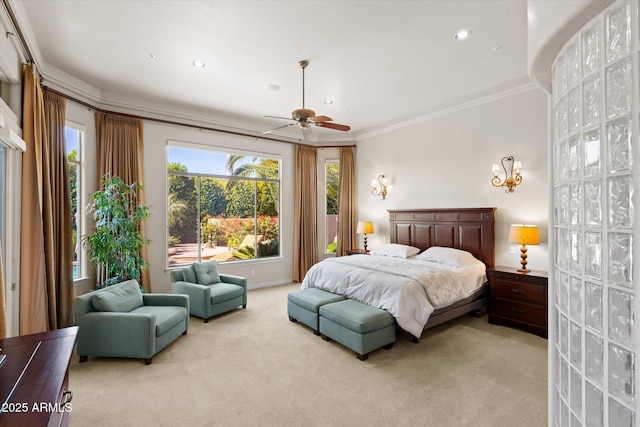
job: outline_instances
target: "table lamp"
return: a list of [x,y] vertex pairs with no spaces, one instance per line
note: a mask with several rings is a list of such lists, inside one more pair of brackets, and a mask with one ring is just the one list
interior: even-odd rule
[[538,245],[540,242],[538,227],[536,225],[518,224],[511,225],[508,241],[511,243],[516,243],[521,244],[521,262],[522,268],[516,270],[521,273],[527,273],[531,271],[526,268],[527,262],[527,250],[526,245]]
[[363,234],[364,234],[364,250],[366,253],[367,249],[367,234],[373,234],[374,232],[373,223],[371,222],[363,222],[359,221],[357,224],[357,228],[356,233]]

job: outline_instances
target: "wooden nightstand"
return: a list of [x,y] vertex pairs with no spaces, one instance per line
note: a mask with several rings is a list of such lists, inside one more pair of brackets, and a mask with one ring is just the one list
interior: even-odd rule
[[516,268],[502,267],[496,267],[487,271],[490,284],[490,304],[489,323],[502,325],[513,326],[532,332],[544,338],[548,338],[548,324],[547,320],[548,300],[548,272],[531,270],[528,274],[519,273]]
[[353,248],[355,249],[348,249],[345,251],[347,256],[349,255],[362,254],[368,255],[369,253],[368,249],[366,252],[364,249]]

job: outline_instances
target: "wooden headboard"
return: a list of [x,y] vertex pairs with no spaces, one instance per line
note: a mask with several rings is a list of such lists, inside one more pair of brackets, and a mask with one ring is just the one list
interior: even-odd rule
[[390,242],[418,247],[423,251],[432,246],[438,246],[451,247],[467,251],[483,262],[489,268],[493,268],[495,264],[494,247],[494,213],[497,208],[461,208],[457,209],[409,209],[389,210],[390,230]]

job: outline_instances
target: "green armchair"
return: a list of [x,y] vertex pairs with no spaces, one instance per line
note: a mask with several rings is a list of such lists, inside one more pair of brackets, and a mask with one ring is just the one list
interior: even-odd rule
[[84,362],[91,356],[134,358],[143,358],[146,365],[150,364],[153,356],[182,335],[186,335],[189,325],[189,297],[185,295],[161,294],[142,294],[137,280],[130,280],[79,296],[74,299],[74,313],[75,323],[79,328],[77,339],[77,352],[80,362]]
[[240,306],[244,309],[247,304],[247,280],[243,277],[225,274],[219,274],[216,260],[202,262],[196,262],[189,266],[171,271],[172,293],[177,294],[185,294],[190,296],[190,314],[197,317],[203,318],[205,323],[212,317],[232,310]]

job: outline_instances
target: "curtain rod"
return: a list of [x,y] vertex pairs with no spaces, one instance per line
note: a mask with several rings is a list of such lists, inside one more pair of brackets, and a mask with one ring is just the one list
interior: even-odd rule
[[106,110],[96,107],[88,103],[43,85],[43,89],[77,103],[100,113],[116,115],[129,118],[144,120],[166,124],[216,132],[259,139],[291,144],[296,144],[314,146],[317,148],[330,148],[355,147],[355,144],[349,145],[334,145],[316,146],[311,144],[307,144],[270,137],[254,135],[241,132],[221,129],[210,127],[191,124],[163,119],[142,116]]
[[25,60],[30,64],[35,65],[37,69],[33,55],[30,50],[25,38],[24,34],[18,24],[18,21],[8,1],[6,0],[2,0],[2,4],[10,21],[13,28],[16,33],[8,32],[6,33],[7,39],[9,35],[16,36],[25,57]]

